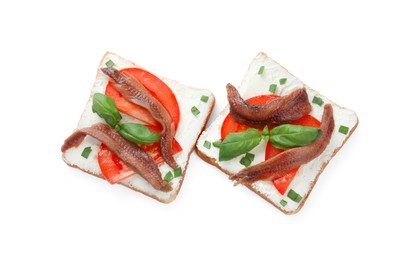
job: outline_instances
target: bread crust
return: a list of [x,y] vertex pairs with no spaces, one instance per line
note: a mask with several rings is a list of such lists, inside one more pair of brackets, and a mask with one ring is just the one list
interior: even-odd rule
[[[183,181],[185,177],[189,162],[190,157],[196,146],[198,140],[201,133],[205,127],[209,119],[213,109],[216,101],[214,96],[212,93],[210,97],[213,100],[209,109],[206,117],[204,121],[199,130],[199,134],[194,143],[187,156],[187,161],[183,170],[182,171],[182,176],[179,181],[179,185],[177,191],[173,193],[168,199],[164,199],[136,188],[123,183],[118,183],[121,185],[152,198],[162,203],[168,204],[174,200],[177,196],[181,189]],[[99,178],[105,180],[102,175],[98,175],[92,172],[85,169],[81,168],[77,165],[68,163],[65,159],[65,151],[62,155],[63,161],[69,166],[80,170],[91,175]],[[99,64],[99,65],[103,63],[105,58],[108,54],[114,54],[110,52],[106,52]],[[97,71],[95,82],[97,81],[99,74]],[[82,117],[81,114],[79,123]],[[76,131],[77,129],[73,130]],[[90,97],[91,100],[91,94]]]

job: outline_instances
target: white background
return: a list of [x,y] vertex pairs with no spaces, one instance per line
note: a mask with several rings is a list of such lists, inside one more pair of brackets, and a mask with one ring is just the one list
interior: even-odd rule
[[[375,259],[381,257],[401,259],[417,259],[415,245],[417,228],[416,199],[416,108],[417,42],[416,38],[417,10],[410,1],[345,1],[258,1],[248,4],[242,2],[208,1],[204,3],[177,1],[101,1],[97,3],[70,1],[63,3],[56,1],[2,1],[0,5],[1,136],[0,225],[0,259],[289,259]],[[103,181],[69,167],[61,160],[60,146],[75,127],[89,95],[101,57],[107,51],[114,52],[162,75],[192,86],[211,89],[217,100],[212,119],[226,104],[225,86],[228,82],[239,85],[248,65],[258,52],[263,51],[283,65],[304,82],[337,103],[356,111],[360,119],[359,127],[348,142],[327,167],[302,210],[297,215],[287,216],[244,187],[234,187],[225,175],[193,154],[181,192],[173,203],[165,205],[118,185],[112,186]]]

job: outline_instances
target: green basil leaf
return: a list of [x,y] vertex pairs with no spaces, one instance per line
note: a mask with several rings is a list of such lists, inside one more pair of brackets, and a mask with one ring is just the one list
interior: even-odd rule
[[261,135],[258,130],[254,129],[249,129],[244,132],[235,133],[231,133],[227,135],[223,142],[219,144],[220,148],[219,155],[219,161],[227,161],[232,159],[240,155],[248,152],[258,145],[262,139]]
[[270,131],[269,138],[270,141],[273,146],[282,149],[286,149],[303,146],[307,145],[313,142],[321,136],[321,130],[318,128],[296,125],[284,124],[274,128]]
[[149,130],[146,126],[140,124],[130,123],[122,123],[124,124],[119,124],[117,130],[124,138],[132,142],[140,144],[150,144],[154,143],[160,139],[160,134],[154,133]]
[[120,121],[122,117],[117,108],[113,99],[103,94],[99,93],[95,93],[93,97],[93,100],[92,111],[97,114],[106,121],[106,123],[113,127],[115,127]]

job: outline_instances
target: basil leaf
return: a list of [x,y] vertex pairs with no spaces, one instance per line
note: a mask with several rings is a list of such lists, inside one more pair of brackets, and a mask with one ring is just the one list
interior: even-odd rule
[[231,133],[227,135],[223,142],[219,146],[220,149],[219,154],[219,161],[227,161],[233,159],[239,155],[247,153],[259,144],[262,138],[258,130],[254,129],[249,129],[244,132],[235,133]]
[[95,93],[93,97],[93,100],[92,111],[97,114],[106,121],[106,123],[113,127],[115,127],[120,121],[122,117],[117,108],[113,99],[103,94],[99,93]]
[[307,145],[313,142],[319,137],[321,136],[321,130],[318,128],[296,125],[284,124],[274,128],[270,131],[269,138],[270,142],[274,147],[282,149],[286,149],[303,146]]
[[160,134],[157,134],[152,132],[145,126],[140,124],[130,123],[122,123],[124,124],[119,124],[117,128],[116,129],[120,134],[123,137],[129,141],[140,144],[150,144],[154,143],[160,139]]

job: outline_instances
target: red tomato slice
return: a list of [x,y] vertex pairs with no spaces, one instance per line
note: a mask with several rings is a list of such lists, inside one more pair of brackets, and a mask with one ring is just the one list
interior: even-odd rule
[[116,106],[119,111],[129,115],[141,121],[144,125],[151,126],[155,129],[158,129],[157,133],[158,132],[162,131],[162,127],[160,123],[153,118],[151,114],[148,110],[129,101],[123,97],[110,81],[109,82],[104,93],[115,101]]
[[[300,167],[296,167],[288,172],[288,173],[280,178],[276,178],[272,180],[272,182],[280,194],[284,195],[290,184],[294,178]],[[284,150],[277,148],[276,148],[269,142],[268,142],[266,147],[265,154],[265,160],[266,160],[284,151]]]
[[280,194],[284,195],[289,186],[294,178],[300,167],[298,167],[291,170],[285,175],[280,178],[275,178],[277,179],[272,180],[273,184]]
[[[234,120],[230,114],[228,114],[223,122],[221,129],[221,139],[224,140],[224,139],[229,133],[234,132],[243,132],[253,127],[248,126],[238,122]],[[279,96],[272,94],[268,94],[270,95],[262,95],[253,97],[245,101],[249,104],[252,105],[260,105],[265,104],[274,100],[280,97]],[[262,128],[257,128],[261,131],[262,131]]]
[[[223,140],[229,133],[234,132],[243,132],[252,127],[242,124],[234,120],[230,114],[228,114],[225,119],[222,125],[221,130],[221,139]],[[274,185],[280,194],[284,195],[290,184],[294,178],[300,167],[297,167],[288,172],[288,173],[280,178],[277,178],[272,181]],[[260,105],[265,104],[280,97],[276,95],[270,94],[268,95],[260,95],[251,98],[245,101],[252,105]],[[310,115],[306,115],[301,118],[289,123],[291,124],[307,126],[318,127],[320,126],[320,121]],[[268,141],[265,152],[265,160],[266,160],[284,151],[282,149],[276,148]],[[262,131],[262,128],[256,128],[261,131]],[[270,129],[275,126],[269,126]]]
[[[299,167],[294,168],[285,175],[280,178],[277,178],[273,180],[272,181],[274,185],[280,194],[284,195],[290,184],[294,178],[299,168]],[[315,127],[319,127],[320,125],[320,121],[319,121],[315,118],[309,115],[306,115],[301,118],[297,120],[291,122],[290,124],[307,126]],[[275,147],[269,142],[268,142],[266,147],[265,156],[265,160],[266,160],[282,152],[283,152],[283,150]]]
[[104,177],[109,183],[113,184],[118,183],[136,173],[130,169],[124,162],[119,159],[117,155],[112,152],[105,144],[101,144],[100,149],[98,153],[98,163]]
[[[290,124],[315,127],[320,127],[320,121],[319,121],[315,118],[309,115],[305,115],[299,119],[291,122]],[[265,156],[265,160],[266,160],[284,151],[284,150],[275,147],[269,142],[268,142],[266,147]]]
[[[122,73],[130,75],[144,85],[150,92],[167,110],[175,124],[175,128],[177,128],[180,120],[180,112],[177,100],[171,89],[161,80],[154,75],[140,68],[129,68],[121,70]],[[111,97],[114,101],[118,110],[139,120],[145,124],[152,132],[160,133],[163,129],[160,123],[154,119],[148,110],[125,99],[117,90],[110,81],[106,88],[105,94]],[[117,183],[136,173],[131,170],[131,169],[103,144],[102,144],[99,151],[98,162],[104,177],[112,184]],[[164,161],[160,149],[160,142],[149,145],[142,145],[141,147],[150,154],[157,164],[160,164]],[[180,145],[174,138],[173,145],[173,151],[175,154],[183,150]]]
[[[137,174],[129,167],[115,154],[105,145],[101,144],[98,155],[98,163],[104,177],[109,183],[113,184],[118,183],[131,176]],[[152,159],[159,165],[164,162],[161,152],[160,147],[160,143],[159,141],[153,144],[145,145],[140,146],[152,157]],[[173,145],[174,154],[182,151],[182,149],[178,142],[174,138]]]
[[154,75],[149,72],[139,68],[128,68],[120,70],[123,74],[127,74],[133,77],[141,83],[144,87],[148,89],[153,96],[158,99],[160,103],[164,106],[170,115],[175,124],[175,129],[177,129],[180,119],[180,111],[177,100],[174,94],[170,88],[160,79]]
[[[160,145],[160,141],[157,142],[152,144],[145,145],[141,145],[141,146],[152,158],[155,162],[159,165],[164,162],[164,160],[162,156]],[[175,154],[182,151],[182,148],[178,142],[174,139],[173,142],[173,150],[174,154]]]

